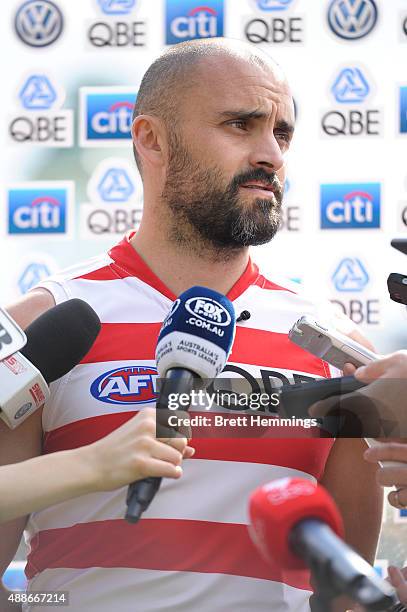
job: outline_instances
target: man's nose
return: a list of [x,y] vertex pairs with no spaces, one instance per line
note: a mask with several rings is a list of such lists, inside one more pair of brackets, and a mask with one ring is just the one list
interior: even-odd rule
[[249,162],[252,167],[260,167],[267,168],[271,170],[278,171],[284,164],[284,158],[280,147],[274,135],[270,135],[269,137],[260,139],[255,143],[254,147],[249,159]]

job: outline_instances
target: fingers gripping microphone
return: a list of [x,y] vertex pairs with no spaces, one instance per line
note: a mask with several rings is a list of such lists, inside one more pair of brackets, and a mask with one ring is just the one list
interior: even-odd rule
[[370,565],[342,540],[344,530],[342,520],[336,505],[325,489],[307,480],[298,478],[281,478],[259,488],[251,495],[249,510],[251,522],[250,533],[254,543],[267,561],[275,560],[285,569],[298,569],[311,568],[316,579],[321,578],[332,596],[345,594],[369,610],[386,610],[396,602],[393,590],[389,584],[381,579]]
[[[0,361],[0,418],[12,429],[16,428],[49,398],[48,384],[66,374],[81,361],[93,344],[100,330],[100,321],[94,310],[85,302],[79,299],[71,299],[48,310],[31,323],[25,331],[27,341],[20,352],[14,352]],[[18,329],[13,321],[14,329]]]
[[[231,349],[235,333],[235,314],[233,304],[223,295],[210,289],[197,286],[185,291],[173,304],[161,328],[156,349],[156,359],[159,376],[162,382],[157,403],[157,409],[168,409],[168,398],[170,394],[190,393],[197,384],[202,388],[202,378],[206,385],[223,370]],[[128,488],[126,521],[136,523],[151,502],[161,483],[161,478],[150,477],[131,484]]]

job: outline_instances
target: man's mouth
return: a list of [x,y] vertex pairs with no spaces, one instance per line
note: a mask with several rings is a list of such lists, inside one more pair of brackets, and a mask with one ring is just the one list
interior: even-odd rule
[[247,189],[250,189],[263,192],[267,192],[270,194],[274,194],[274,190],[273,186],[269,183],[264,182],[260,181],[252,181],[241,185],[240,187]]

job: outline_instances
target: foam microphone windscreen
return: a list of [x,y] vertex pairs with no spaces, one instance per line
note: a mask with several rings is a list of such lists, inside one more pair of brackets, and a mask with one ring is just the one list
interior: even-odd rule
[[99,318],[91,306],[81,299],[74,298],[66,301],[48,310],[42,314],[29,325],[25,331],[27,338],[27,343],[20,352],[41,372],[47,383],[52,382],[67,373],[80,362],[90,349],[99,333],[101,326]]
[[249,511],[251,521],[250,534],[255,544],[267,561],[278,562],[279,566],[285,569],[307,569],[306,565],[301,558],[295,555],[290,546],[290,535],[294,527],[301,521],[305,519],[316,519],[326,524],[341,538],[345,534],[341,516],[332,498],[323,487],[305,479],[297,478],[281,478],[256,489],[250,498]]

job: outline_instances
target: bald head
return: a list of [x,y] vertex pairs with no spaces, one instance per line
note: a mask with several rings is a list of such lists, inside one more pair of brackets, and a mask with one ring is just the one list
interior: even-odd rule
[[[144,75],[139,90],[133,114],[133,119],[140,115],[153,115],[162,119],[170,134],[173,129],[177,128],[179,118],[182,112],[183,102],[193,89],[200,85],[205,74],[221,63],[232,64],[244,64],[256,66],[263,72],[270,72],[277,81],[285,82],[285,77],[280,67],[271,57],[259,49],[255,49],[247,43],[233,39],[219,38],[193,40],[178,44],[169,49],[153,62]],[[134,147],[136,162],[141,171],[141,165],[137,153]]]

